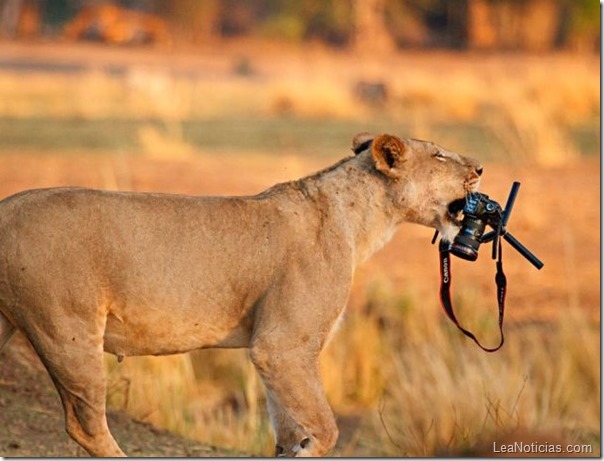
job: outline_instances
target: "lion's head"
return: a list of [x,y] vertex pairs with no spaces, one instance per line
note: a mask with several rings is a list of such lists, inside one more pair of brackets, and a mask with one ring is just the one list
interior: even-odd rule
[[413,139],[403,139],[387,134],[375,136],[362,132],[353,139],[353,149],[356,154],[369,150],[376,170],[383,175],[385,180],[390,181],[389,188],[393,203],[401,210],[401,220],[413,222],[437,229],[445,239],[452,240],[459,230],[459,223],[453,205],[464,199],[468,193],[477,190],[482,172],[482,167],[478,161],[447,150],[432,142]]

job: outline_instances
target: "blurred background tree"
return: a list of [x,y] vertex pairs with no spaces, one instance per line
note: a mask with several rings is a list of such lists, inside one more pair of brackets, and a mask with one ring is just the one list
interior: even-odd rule
[[[522,51],[538,52],[564,49],[576,51],[600,51],[600,24],[599,3],[592,0],[272,0],[0,0],[0,38],[7,40],[59,37],[76,22],[86,32],[74,37],[110,41],[106,37],[122,38],[123,43],[165,42],[196,45],[232,38],[254,38],[278,40],[293,43],[319,42],[334,47],[376,52],[404,48],[429,48]],[[169,38],[158,31],[162,27],[170,31]],[[111,30],[121,28],[119,35]]]

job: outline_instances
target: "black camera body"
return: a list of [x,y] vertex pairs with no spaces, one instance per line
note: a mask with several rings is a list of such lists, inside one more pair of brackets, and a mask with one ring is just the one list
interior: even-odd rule
[[[500,254],[500,238],[506,241],[538,269],[543,268],[543,263],[516,239],[506,228],[520,186],[520,182],[514,182],[511,189],[504,209],[495,201],[490,199],[488,195],[476,192],[468,194],[465,199],[457,200],[449,204],[449,212],[453,215],[462,211],[464,216],[461,225],[461,229],[451,244],[441,239],[440,245],[441,251],[449,252],[460,258],[470,261],[475,261],[478,256],[478,249],[482,243],[493,242],[492,253],[492,259],[497,259],[497,255]],[[436,241],[439,231],[435,231],[432,243]],[[487,225],[494,229],[484,234]]]
[[461,229],[451,245],[449,251],[456,256],[469,261],[475,261],[478,256],[478,249],[483,242],[482,238],[487,225],[494,229],[498,228],[502,220],[503,215],[503,211],[500,205],[495,201],[490,199],[488,195],[475,192],[470,194],[466,197],[464,206],[462,210],[464,216],[462,222]]

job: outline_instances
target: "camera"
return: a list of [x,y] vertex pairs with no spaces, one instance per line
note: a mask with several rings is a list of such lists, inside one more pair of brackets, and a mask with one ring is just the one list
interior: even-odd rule
[[[449,204],[448,211],[452,218],[463,212],[463,217],[460,231],[451,243],[442,237],[439,244],[441,268],[441,282],[440,295],[442,305],[448,317],[464,334],[472,339],[485,351],[494,352],[502,346],[504,341],[503,330],[503,318],[506,293],[506,277],[503,270],[501,239],[507,242],[538,269],[543,268],[543,263],[507,231],[506,227],[521,183],[516,181],[513,184],[504,210],[496,201],[490,199],[488,195],[476,192],[470,193],[463,199],[455,200]],[[454,313],[450,296],[451,274],[449,253],[469,261],[476,261],[480,244],[492,241],[492,259],[497,260],[495,281],[497,286],[497,299],[499,307],[499,325],[501,336],[501,340],[498,346],[491,348],[484,347],[472,333],[461,326]],[[432,244],[436,242],[439,232],[437,229],[432,239]],[[484,233],[487,225],[491,227],[491,231]]]
[[[456,256],[469,261],[475,261],[478,256],[478,251],[481,243],[483,243],[483,235],[488,224],[495,229],[497,229],[502,219],[503,211],[500,205],[496,202],[492,200],[485,194],[475,192],[467,195],[466,199],[459,202],[453,205],[452,212],[458,211],[463,211],[463,218],[460,231],[451,244],[449,251]],[[460,202],[463,202],[463,209],[459,210]]]
[[[497,259],[501,252],[499,243],[501,238],[507,242],[538,269],[543,268],[543,263],[509,232],[506,227],[520,187],[520,182],[514,182],[511,189],[504,209],[495,201],[490,199],[488,195],[476,192],[470,193],[463,199],[456,200],[449,204],[449,213],[454,216],[463,211],[463,217],[458,235],[454,238],[452,244],[442,239],[439,247],[441,252],[449,252],[460,258],[470,261],[477,261],[479,247],[482,243],[493,242],[492,253],[492,259]],[[437,229],[432,239],[432,243],[435,243],[439,233]],[[488,224],[493,230],[485,234],[485,229]]]

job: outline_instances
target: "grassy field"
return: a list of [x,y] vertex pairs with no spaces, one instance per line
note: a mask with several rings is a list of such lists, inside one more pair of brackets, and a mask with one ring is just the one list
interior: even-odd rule
[[[595,197],[599,187],[599,160],[592,157],[563,167],[529,167],[486,163],[483,189],[502,202],[513,178],[523,183],[509,229],[545,262],[544,270],[538,272],[507,246],[505,250],[505,267],[509,283],[506,319],[506,344],[500,352],[486,355],[449,324],[439,307],[437,251],[430,244],[430,229],[404,224],[391,242],[357,271],[346,319],[322,357],[323,379],[343,433],[336,454],[352,456],[371,455],[415,456],[464,453],[512,432],[543,440],[593,444],[594,454],[599,452],[600,331],[599,326],[599,211],[587,197]],[[264,405],[263,389],[244,351],[207,350],[179,356],[128,358],[121,364],[108,355],[110,406],[125,409],[142,420],[215,445],[266,455],[272,452],[272,440]],[[200,154],[192,158],[176,160],[108,156],[18,155],[0,156],[0,194],[5,195],[25,187],[73,184],[114,189],[154,190],[180,193],[253,194],[278,181],[300,176],[330,162],[290,156],[212,156]],[[490,345],[497,340],[494,268],[484,250],[478,262],[471,264],[455,259],[454,300],[460,319]]]
[[[383,58],[364,58],[321,50],[271,50],[239,48],[180,55],[138,52],[133,50],[75,47],[22,48],[5,45],[5,60],[0,62],[0,138],[4,149],[54,150],[83,152],[116,151],[173,157],[197,151],[246,153],[252,152],[330,156],[339,156],[354,132],[391,130],[410,137],[429,138],[455,150],[479,155],[483,160],[534,161],[543,164],[560,164],[586,154],[599,154],[599,65],[594,56],[502,56],[450,54],[404,54]],[[358,84],[384,85],[384,97],[359,96]],[[35,63],[46,72],[23,71],[22,61]]]
[[[322,356],[322,376],[342,432],[335,454],[347,456],[415,456],[491,454],[493,441],[516,440],[554,444],[587,444],[600,455],[599,208],[599,69],[596,57],[542,56],[400,55],[389,61],[360,62],[356,57],[313,50],[304,56],[291,50],[277,56],[237,49],[186,58],[87,48],[49,56],[56,61],[76,58],[84,70],[76,73],[18,72],[9,68],[0,71],[0,196],[27,188],[68,185],[199,194],[251,194],[282,181],[305,175],[349,154],[350,139],[359,131],[393,132],[410,137],[428,138],[486,162],[482,191],[503,202],[514,179],[523,183],[509,229],[546,263],[538,272],[508,246],[504,257],[509,285],[505,348],[494,354],[483,353],[449,324],[438,306],[438,260],[429,229],[403,224],[391,243],[358,270],[344,324]],[[271,455],[273,442],[264,405],[263,388],[244,351],[208,350],[170,357],[127,358],[121,365],[108,355],[109,404],[154,424],[203,441],[257,455]],[[494,268],[485,251],[475,264],[454,260],[454,298],[460,319],[489,344],[497,340]],[[389,89],[388,99],[380,105],[359,101],[351,89],[358,80],[385,81]],[[32,62],[48,56],[43,48],[29,52]],[[103,70],[113,61],[124,68],[118,73]],[[251,60],[244,76],[239,65],[243,58]]]

